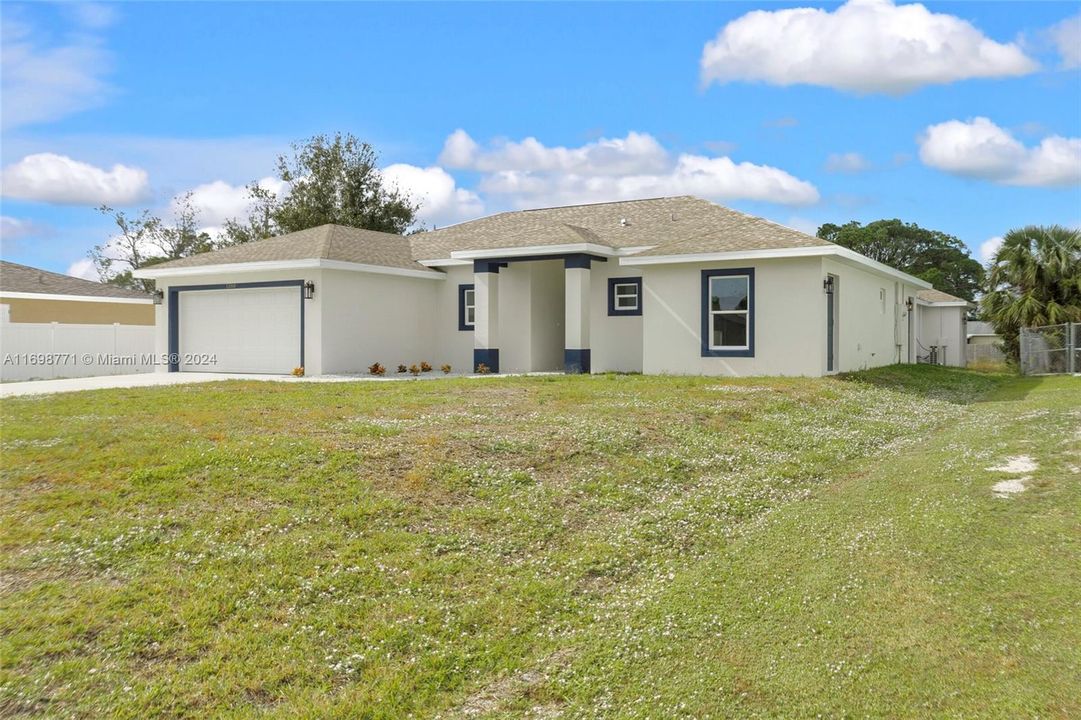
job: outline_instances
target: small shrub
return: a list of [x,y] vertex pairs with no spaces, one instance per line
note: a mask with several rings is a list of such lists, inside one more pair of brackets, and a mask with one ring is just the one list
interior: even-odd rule
[[403,364],[399,364],[397,367],[397,373],[403,373],[407,372],[407,367]]
[[298,377],[303,377],[305,373],[304,366],[299,366],[294,368],[291,372],[292,375]]
[[452,370],[452,368],[450,364],[443,364],[441,367],[442,372],[445,374],[449,374]]
[[368,369],[369,373],[373,375],[380,376],[384,375],[386,371],[385,367],[381,363],[376,362],[369,366]]
[[478,363],[476,367],[476,373],[482,375],[491,374],[491,369],[484,363]]
[[419,375],[422,369],[415,364],[412,365],[410,365],[408,369],[411,374],[415,377]]
[[426,361],[422,361],[420,364],[420,368],[422,372],[431,372],[433,368],[431,364]]

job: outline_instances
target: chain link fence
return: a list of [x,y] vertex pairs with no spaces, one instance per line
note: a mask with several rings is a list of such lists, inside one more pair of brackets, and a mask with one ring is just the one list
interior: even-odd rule
[[1081,323],[1066,323],[1062,324],[1020,329],[1020,356],[1021,370],[1024,375],[1075,373],[1081,373]]

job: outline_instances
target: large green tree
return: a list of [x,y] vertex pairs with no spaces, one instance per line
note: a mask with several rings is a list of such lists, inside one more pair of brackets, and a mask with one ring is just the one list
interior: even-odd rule
[[973,259],[964,243],[956,237],[943,232],[923,228],[914,223],[905,223],[898,219],[883,219],[863,225],[855,220],[844,225],[824,224],[818,229],[817,236],[851,249],[868,257],[896,268],[927,281],[937,289],[971,301],[982,288],[985,273],[979,262]]
[[98,210],[113,219],[119,232],[105,243],[95,246],[89,254],[102,281],[128,288],[150,291],[154,286],[153,281],[133,278],[133,271],[139,268],[204,252],[213,248],[212,238],[200,228],[197,209],[193,207],[191,193],[177,197],[173,204],[174,216],[170,224],[146,210],[134,217],[105,205]]
[[337,133],[333,136],[317,135],[293,146],[292,156],[278,156],[276,177],[288,185],[288,191],[282,198],[252,182],[249,186],[250,217],[228,221],[220,240],[222,244],[235,244],[332,223],[385,232],[402,234],[415,224],[418,205],[409,196],[386,184],[378,166],[378,156],[373,147],[350,134]]
[[1002,338],[1007,354],[1016,360],[1019,354],[1019,334],[1021,328],[1070,322],[1081,322],[1081,230],[1054,226],[1029,226],[1009,231],[989,264],[985,292],[981,302],[982,313]]

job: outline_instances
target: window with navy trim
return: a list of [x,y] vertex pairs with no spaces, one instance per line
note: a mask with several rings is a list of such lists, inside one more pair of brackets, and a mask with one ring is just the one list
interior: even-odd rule
[[475,302],[475,290],[473,284],[459,284],[458,322],[459,330],[464,331],[473,330],[475,325],[475,315],[476,311]]
[[754,270],[750,268],[724,270],[702,270],[702,320],[701,337],[702,353],[703,357],[754,357]]
[[642,277],[626,277],[624,278],[608,278],[608,316],[634,316],[642,314]]

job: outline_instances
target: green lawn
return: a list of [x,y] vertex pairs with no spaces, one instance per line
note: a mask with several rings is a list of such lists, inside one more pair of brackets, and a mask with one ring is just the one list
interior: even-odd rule
[[[606,376],[331,384],[236,382],[80,393],[4,400],[0,714],[94,717],[675,717],[1081,717],[1081,380],[1066,377],[1026,379],[921,366],[887,368],[845,378],[745,380]],[[987,469],[1021,454],[1038,463],[1021,494],[995,498],[991,485],[1015,475]]]

